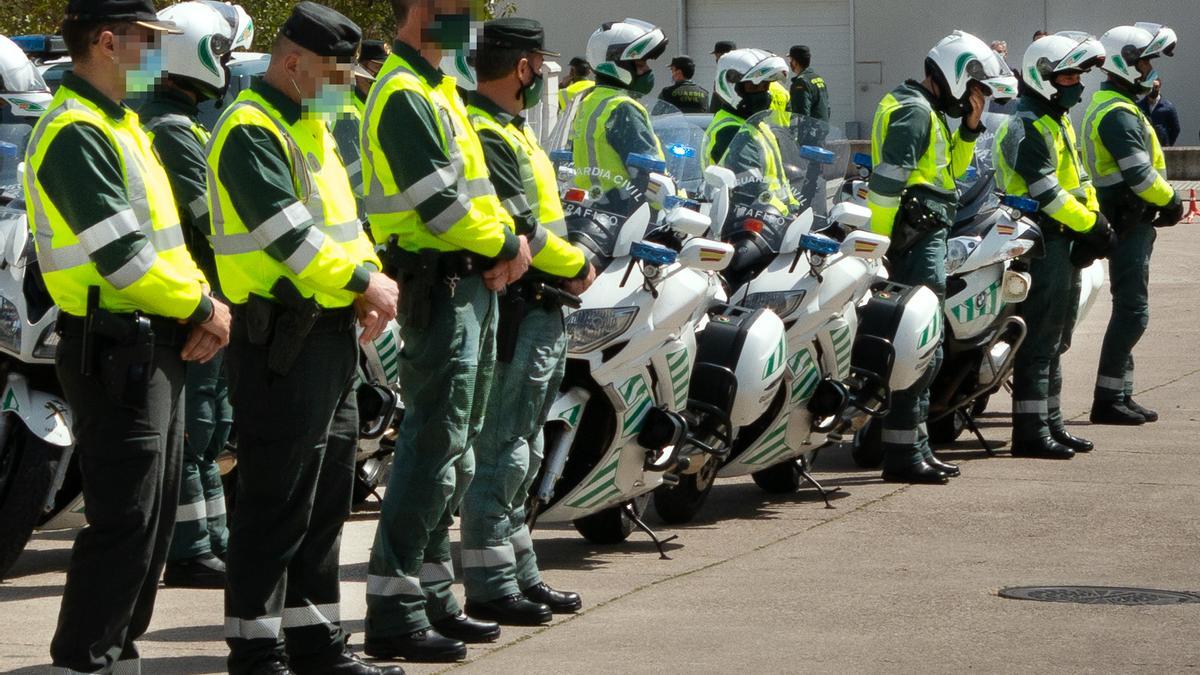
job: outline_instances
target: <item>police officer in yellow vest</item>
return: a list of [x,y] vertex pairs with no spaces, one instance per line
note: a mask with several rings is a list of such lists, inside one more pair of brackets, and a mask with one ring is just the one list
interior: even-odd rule
[[559,96],[559,109],[560,113],[564,112],[571,101],[577,98],[579,94],[595,86],[594,75],[591,65],[587,60],[581,57],[574,57],[570,60],[568,70],[560,81]]
[[1016,357],[1013,379],[1013,455],[1052,459],[1071,459],[1076,452],[1091,452],[1094,444],[1067,432],[1059,404],[1062,381],[1061,355],[1069,348],[1079,294],[1079,271],[1072,262],[1082,250],[1092,247],[1106,248],[1112,233],[1105,218],[1099,214],[1095,191],[1084,168],[1069,111],[1082,99],[1083,87],[1079,77],[1104,59],[1104,51],[1099,42],[1086,34],[1071,32],[1042,37],[1027,49],[1023,63],[1024,87],[1015,113],[996,134],[997,184],[1010,195],[1031,197],[1040,207],[1035,217],[1043,233],[1044,255],[1031,261],[1029,270],[1033,283],[1028,296],[1018,309],[1028,328],[1026,339]]
[[[211,244],[205,157],[209,133],[199,122],[198,102],[220,98],[227,84],[224,65],[235,46],[235,28],[216,8],[204,2],[192,1],[175,4],[159,13],[160,19],[174,22],[183,34],[163,36],[163,76],[138,112],[171,184],[188,249],[219,296],[219,288]],[[216,458],[224,449],[232,428],[232,410],[222,366],[223,352],[205,364],[188,364],[185,403],[185,441],[179,507],[164,579],[166,586],[223,589],[225,585],[224,562],[228,542],[223,485]],[[248,48],[252,32],[241,37]]]
[[1109,79],[1093,97],[1085,115],[1083,148],[1098,194],[1101,213],[1107,215],[1120,240],[1109,261],[1110,282],[1113,299],[1112,313],[1102,346],[1090,418],[1093,423],[1133,425],[1157,421],[1159,414],[1133,401],[1133,350],[1149,323],[1148,280],[1156,228],[1176,225],[1183,215],[1183,204],[1166,179],[1166,162],[1157,134],[1135,102],[1149,91],[1157,77],[1151,60],[1173,55],[1177,40],[1174,30],[1164,26],[1141,23],[1112,29],[1101,38],[1108,56],[1103,66]]
[[616,213],[632,212],[637,205],[628,159],[632,154],[641,154],[663,159],[663,153],[653,129],[648,110],[637,100],[654,89],[654,76],[649,61],[660,57],[669,42],[660,28],[638,19],[626,19],[601,25],[589,38],[587,54],[597,73],[597,86],[583,96],[572,124],[571,137],[577,185],[599,198],[605,209]]
[[774,211],[763,215],[760,220],[782,223],[782,218],[787,216],[799,205],[792,195],[785,171],[781,152],[773,132],[774,112],[771,108],[770,84],[786,79],[787,67],[782,58],[763,50],[755,49],[736,49],[722,56],[718,63],[714,95],[723,102],[706,131],[702,148],[703,166],[719,165],[734,171],[737,181],[734,196],[735,215],[740,219],[747,208],[758,209],[769,205]]
[[186,362],[208,362],[229,340],[229,311],[210,296],[207,282],[187,252],[168,180],[135,113],[118,102],[131,91],[146,92],[157,75],[159,34],[177,29],[157,19],[151,0],[70,0],[62,33],[74,65],[33,131],[27,152],[24,184],[40,269],[47,289],[58,306],[56,370],[74,417],[75,450],[79,457],[88,526],[77,534],[51,651],[55,672],[141,672],[136,642],[148,628],[175,518],[183,438],[182,401]]
[[352,105],[337,115],[331,128],[340,154],[350,178],[351,185],[360,205],[360,216],[365,216],[362,200],[365,193],[362,178],[362,169],[360,143],[362,122],[368,93],[389,52],[387,43],[377,40],[363,40],[355,69]]
[[[938,43],[925,59],[925,81],[910,80],[884,97],[875,114],[872,132],[873,173],[869,182],[868,204],[872,213],[872,231],[893,238],[888,254],[892,279],[902,284],[925,285],[944,300],[946,288],[945,258],[947,230],[954,220],[958,198],[955,179],[965,173],[973,157],[975,140],[983,130],[981,118],[987,97],[993,94],[1013,96],[1016,92],[1016,80],[985,43],[974,36],[958,30]],[[931,451],[925,426],[930,385],[941,363],[941,345],[926,375],[907,390],[892,393],[891,413],[883,420],[884,479],[897,482],[942,484],[960,472],[957,467],[940,461]],[[961,118],[961,126],[953,135],[949,132],[946,116]]]
[[391,0],[397,23],[397,40],[368,98],[362,146],[367,210],[376,240],[387,245],[386,265],[404,286],[400,320],[404,344],[399,375],[406,410],[368,569],[367,590],[366,652],[374,657],[442,661],[466,658],[465,642],[495,641],[500,631],[497,623],[472,619],[462,612],[450,588],[454,578],[448,529],[474,471],[471,445],[482,423],[495,360],[498,291],[521,277],[529,266],[531,241],[516,233],[489,180],[484,153],[453,80],[432,64],[469,43],[474,3],[467,0]]
[[340,623],[338,559],[342,526],[350,511],[358,421],[352,382],[358,358],[355,323],[362,323],[361,342],[375,338],[394,314],[399,290],[385,274],[358,219],[354,195],[327,123],[349,103],[353,63],[361,36],[358,26],[331,8],[301,1],[280,29],[266,74],[241,93],[215,126],[207,159],[209,198],[217,266],[224,292],[234,307],[233,336],[227,359],[238,438],[238,514],[233,523],[228,553],[225,627],[230,673],[401,673],[398,669],[381,669],[361,662],[348,651]]
[[549,622],[553,613],[572,613],[582,606],[579,594],[554,590],[542,581],[525,519],[524,503],[542,460],[542,428],[565,371],[566,345],[562,300],[553,292],[557,287],[577,295],[586,290],[596,274],[581,249],[568,244],[555,168],[520,113],[540,101],[543,56],[557,56],[544,50],[543,26],[531,19],[505,18],[485,23],[475,60],[479,89],[468,96],[470,119],[481,140],[493,186],[515,223],[516,231],[529,238],[534,271],[508,288],[501,298],[497,365],[482,429],[474,447],[477,469],[462,506],[462,563],[468,613],[504,624],[533,625]]

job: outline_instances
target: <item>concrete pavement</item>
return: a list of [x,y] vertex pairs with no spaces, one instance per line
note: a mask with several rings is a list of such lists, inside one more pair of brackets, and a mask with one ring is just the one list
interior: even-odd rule
[[[660,560],[640,534],[618,548],[589,545],[570,529],[541,529],[534,535],[548,582],[584,593],[585,612],[539,629],[507,629],[498,644],[472,648],[469,663],[451,668],[468,673],[720,672],[876,672],[1177,671],[1200,668],[1200,605],[1133,607],[1024,602],[997,597],[1004,586],[1051,584],[1129,586],[1200,592],[1200,468],[1194,452],[1200,433],[1200,321],[1200,251],[1194,226],[1160,230],[1153,277],[1152,327],[1137,352],[1139,401],[1160,411],[1162,422],[1140,428],[1088,427],[1086,420],[1100,341],[1109,312],[1107,290],[1078,332],[1066,363],[1064,407],[1077,432],[1096,441],[1099,450],[1066,463],[984,456],[977,443],[964,439],[942,456],[962,463],[964,475],[945,487],[904,487],[881,483],[876,473],[856,470],[846,452],[824,452],[817,462],[818,477],[845,492],[827,511],[810,489],[785,497],[765,495],[747,479],[718,484],[698,523],[661,532],[680,536],[668,546],[671,560]],[[0,670],[43,673],[73,533],[38,533],[0,592]],[[221,673],[223,658],[221,593],[163,589],[150,632],[141,642],[147,673]],[[367,562],[375,514],[358,514],[348,526],[343,549],[343,613],[360,646]],[[994,443],[1008,441],[1007,400],[994,398],[983,432]],[[409,673],[433,673],[446,668],[411,664]]]

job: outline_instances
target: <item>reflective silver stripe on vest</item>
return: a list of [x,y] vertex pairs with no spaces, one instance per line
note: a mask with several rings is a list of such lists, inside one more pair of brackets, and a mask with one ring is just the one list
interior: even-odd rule
[[[1088,170],[1096,186],[1106,187],[1118,184],[1122,181],[1118,172],[1104,176],[1100,175],[1098,164],[1098,154],[1093,147],[1091,152],[1084,152]],[[1121,102],[1121,98],[1111,98],[1100,105],[1084,120],[1083,129],[1085,148],[1092,142],[1094,128],[1105,110]]]
[[257,241],[262,249],[267,248],[284,236],[297,230],[311,221],[311,215],[306,207],[297,201],[284,208],[263,222],[257,227],[250,231],[253,239]]
[[204,195],[195,199],[187,205],[188,212],[194,222],[201,220],[209,214],[208,196]]
[[1147,178],[1137,184],[1132,186],[1131,188],[1136,194],[1140,194],[1152,188],[1160,177],[1160,176],[1156,170],[1151,170],[1151,171]]
[[283,629],[321,625],[335,625],[340,622],[340,607],[338,603],[331,603],[316,605],[309,603],[302,607],[287,607],[282,610],[281,625]]
[[545,227],[539,226],[534,231],[528,239],[528,243],[530,251],[531,257],[536,257],[544,248],[548,241],[549,235],[548,231]]
[[467,195],[460,193],[452,203],[440,213],[427,221],[426,226],[432,232],[440,235],[448,231],[457,223],[470,213],[471,205]]
[[1040,179],[1029,185],[1029,194],[1035,198],[1043,194],[1059,188],[1060,183],[1056,175],[1052,174]]
[[872,170],[874,174],[894,181],[906,184],[913,171],[912,169],[887,163],[881,163]]
[[281,617],[264,617],[252,619],[242,619],[235,617],[225,617],[224,634],[226,638],[251,640],[256,639],[278,639],[282,622]]
[[349,243],[357,239],[362,230],[360,221],[356,219],[338,224],[324,227],[323,230],[328,237],[335,242],[342,244]]
[[318,254],[325,239],[324,233],[315,227],[311,227],[307,232],[304,239],[298,247],[283,263],[295,274],[299,276]]
[[153,247],[149,245],[143,245],[137,253],[116,270],[103,277],[118,290],[123,290],[139,280],[152,268],[157,259],[157,255]]
[[423,592],[420,585],[420,580],[416,577],[404,576],[398,577],[370,575],[367,578],[367,596],[423,596]]
[[1117,160],[1118,167],[1123,171],[1143,165],[1151,163],[1151,159],[1149,154],[1143,151],[1137,151],[1126,157]]
[[104,247],[126,236],[139,233],[140,228],[132,209],[125,209],[82,230],[77,236],[79,242],[89,254],[94,254]]
[[[599,167],[599,155],[596,145],[595,136],[599,121],[613,100],[621,98],[617,95],[613,95],[594,109],[592,116],[588,118],[586,125],[586,167]],[[602,185],[601,181],[593,179],[590,173],[586,171],[580,173],[577,166],[576,176],[582,175],[585,179],[589,188],[598,185]]]
[[519,194],[502,201],[502,205],[507,212],[511,215],[515,215],[529,211],[531,213],[531,208],[529,202],[523,194]]

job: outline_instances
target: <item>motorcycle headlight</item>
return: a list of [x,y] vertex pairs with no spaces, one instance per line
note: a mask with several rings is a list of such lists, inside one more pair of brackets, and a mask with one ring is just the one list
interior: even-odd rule
[[4,298],[0,298],[0,345],[15,352],[20,352],[22,324],[22,319],[18,308],[11,302]]
[[51,359],[55,357],[60,338],[59,334],[55,330],[55,323],[50,323],[43,332],[36,344],[33,354],[35,358]]
[[618,307],[601,309],[587,309],[575,311],[568,316],[566,322],[566,330],[569,340],[568,349],[571,353],[580,354],[590,352],[620,336],[632,325],[638,312],[638,307]]
[[1017,239],[1006,243],[1001,253],[1005,259],[1013,259],[1021,257],[1030,251],[1033,247],[1035,242],[1024,239]]
[[958,270],[978,245],[979,239],[975,237],[956,237],[949,240],[947,247],[947,252],[945,266],[947,274],[952,274]]
[[750,309],[766,309],[771,311],[781,318],[786,318],[800,306],[806,295],[806,290],[797,290],[793,291],[783,291],[754,293],[747,296],[740,304],[744,307]]

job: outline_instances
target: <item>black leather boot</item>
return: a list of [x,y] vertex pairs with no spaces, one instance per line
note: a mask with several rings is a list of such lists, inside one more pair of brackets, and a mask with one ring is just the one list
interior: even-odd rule
[[521,590],[525,597],[531,601],[547,605],[555,613],[565,614],[578,612],[582,607],[582,601],[578,593],[555,590],[543,582],[541,582],[533,586]]
[[1159,416],[1157,412],[1144,407],[1134,401],[1131,396],[1126,396],[1125,401],[1125,405],[1127,408],[1135,413],[1142,415],[1147,423],[1158,422]]
[[1075,451],[1048,436],[1032,440],[1018,441],[1014,439],[1011,449],[1012,456],[1019,457],[1064,460],[1073,459]]
[[364,650],[366,654],[374,658],[387,659],[401,658],[417,662],[451,662],[463,660],[467,655],[467,648],[463,641],[446,637],[430,627],[401,636],[394,636],[381,639],[367,639]]
[[199,556],[182,560],[166,562],[163,580],[164,585],[168,587],[202,589],[225,589],[226,570],[225,564],[218,558],[210,553],[206,553]]
[[889,482],[917,484],[946,484],[948,479],[946,474],[923,460],[901,470],[885,469],[882,475],[884,481]]
[[364,662],[347,649],[342,652],[304,659],[293,659],[291,665],[292,671],[298,675],[404,675],[404,670],[399,666],[378,666]]
[[1073,450],[1077,453],[1087,453],[1094,450],[1094,444],[1089,440],[1072,435],[1065,427],[1055,427],[1051,426],[1051,436],[1053,440]]
[[527,626],[543,625],[553,620],[553,614],[550,607],[544,604],[529,600],[526,596],[520,593],[516,593],[489,601],[479,601],[467,600],[465,608],[472,616],[497,622],[502,625]]
[[925,460],[929,465],[945,474],[949,478],[957,477],[961,475],[961,471],[958,465],[951,464],[943,461],[934,455]]
[[1142,425],[1147,421],[1145,417],[1126,406],[1124,401],[1097,401],[1093,402],[1089,420],[1094,424],[1126,426]]
[[460,611],[459,614],[433,622],[433,626],[438,632],[447,637],[459,640],[465,643],[481,643],[492,642],[499,638],[501,632],[500,625],[493,621],[481,621],[472,618]]

